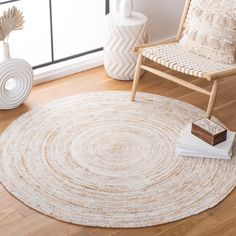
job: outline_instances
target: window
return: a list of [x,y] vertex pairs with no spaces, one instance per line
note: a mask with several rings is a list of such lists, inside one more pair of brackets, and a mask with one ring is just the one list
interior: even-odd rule
[[11,57],[18,57],[26,59],[34,68],[38,68],[91,53],[102,50],[103,40],[104,16],[109,10],[109,1],[107,0],[51,0],[10,0],[2,1],[0,0],[0,14],[10,7],[15,6],[22,11],[25,18],[25,26],[23,30],[11,33],[9,40]]

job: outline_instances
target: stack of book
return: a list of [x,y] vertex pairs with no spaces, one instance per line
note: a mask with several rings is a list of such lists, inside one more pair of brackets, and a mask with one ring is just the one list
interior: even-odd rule
[[234,143],[235,136],[235,132],[234,132],[227,130],[226,140],[220,143],[213,146],[204,141],[195,135],[191,133],[192,131],[192,124],[188,124],[185,128],[181,133],[178,144],[177,150],[177,154],[181,156],[196,157],[213,158],[230,160],[232,156],[232,150]]

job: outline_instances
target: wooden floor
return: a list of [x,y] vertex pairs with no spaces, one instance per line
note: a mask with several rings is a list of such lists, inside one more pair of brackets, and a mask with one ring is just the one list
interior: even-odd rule
[[[203,236],[236,236],[236,190],[231,193],[224,201],[214,208],[206,211],[198,215],[179,221],[155,227],[142,228],[138,229],[107,229],[79,226],[61,222],[41,214],[29,208],[12,196],[0,184],[0,236],[13,236],[34,235],[41,236],[45,235],[50,236],[139,236],[153,236],[158,235],[165,236],[169,235],[180,236],[192,236],[196,235]],[[14,120],[21,115],[33,108],[58,98],[74,94],[82,93],[90,91],[113,90],[131,90],[131,82],[127,81],[118,81],[110,79],[106,74],[103,67],[100,67],[58,80],[40,85],[34,87],[32,92],[25,104],[16,109],[9,111],[0,111],[0,133]],[[146,73],[141,81],[138,90],[141,91],[168,96],[186,101],[199,107],[205,110],[208,97],[163,80],[148,73]],[[232,130],[236,131],[236,78],[229,78],[222,81],[214,115]],[[189,80],[208,89],[209,83],[203,80],[185,77]]]

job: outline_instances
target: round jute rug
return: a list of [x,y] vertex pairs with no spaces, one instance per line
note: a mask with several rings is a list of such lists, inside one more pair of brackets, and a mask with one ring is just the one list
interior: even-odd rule
[[[177,157],[176,152],[176,145],[180,132],[186,124],[204,116],[205,112],[189,104],[173,99],[160,96],[142,93],[138,93],[136,102],[130,102],[130,92],[98,92],[74,96],[55,101],[45,106],[26,113],[10,125],[0,137],[0,180],[9,192],[29,206],[38,211],[61,220],[83,225],[109,227],[140,227],[156,225],[177,220],[196,214],[214,206],[224,199],[234,189],[236,182],[236,155],[229,161],[212,159]],[[233,152],[236,153],[236,145]]]

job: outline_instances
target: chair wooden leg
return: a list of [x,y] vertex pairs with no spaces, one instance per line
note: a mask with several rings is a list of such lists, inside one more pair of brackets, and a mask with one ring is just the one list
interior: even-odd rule
[[141,71],[141,67],[140,67],[142,63],[143,59],[143,55],[139,54],[136,66],[134,78],[132,89],[131,101],[134,101],[135,99],[136,92],[138,84],[140,77]]
[[219,84],[219,80],[215,80],[212,88],[210,97],[207,110],[207,118],[210,119],[211,119],[212,114],[215,103],[218,90]]

